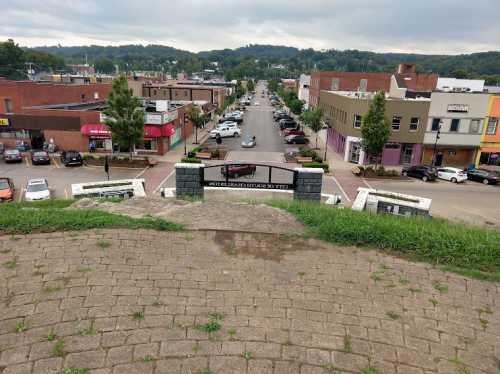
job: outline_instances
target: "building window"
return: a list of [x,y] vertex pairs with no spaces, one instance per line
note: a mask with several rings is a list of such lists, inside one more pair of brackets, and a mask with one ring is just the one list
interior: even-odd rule
[[362,116],[360,115],[354,115],[354,128],[360,129],[362,124]]
[[85,100],[85,94],[81,94],[81,100]]
[[4,105],[5,113],[13,113],[12,100],[10,99],[4,99]]
[[367,91],[368,81],[367,79],[361,79],[360,82],[359,91],[361,92],[365,92]]
[[395,131],[399,131],[400,129],[401,121],[402,117],[400,116],[393,116],[392,123],[392,130]]
[[153,91],[153,95],[156,96],[157,95],[157,91],[155,88]]
[[473,119],[471,120],[470,129],[470,133],[476,134],[481,133],[482,130],[481,125],[481,119]]
[[458,132],[460,123],[460,119],[452,119],[450,128],[450,132]]
[[97,100],[99,99],[99,93],[98,92],[94,92],[94,99]]
[[338,91],[339,89],[339,78],[332,78],[331,85],[331,91]]
[[436,132],[440,129],[441,118],[434,118],[432,122],[432,126],[431,131]]
[[498,124],[498,118],[490,118],[488,122],[488,124],[486,132],[487,135],[495,135],[497,130]]
[[387,143],[384,148],[387,149],[398,149],[400,148],[400,144],[398,143]]
[[417,131],[419,126],[419,117],[412,117],[410,123],[409,130],[412,131]]

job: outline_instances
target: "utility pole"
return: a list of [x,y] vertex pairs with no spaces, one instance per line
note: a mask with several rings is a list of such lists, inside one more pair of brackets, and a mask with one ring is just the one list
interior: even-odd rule
[[440,135],[441,125],[442,121],[440,120],[437,131],[434,146],[433,153],[433,157],[432,166],[435,167],[436,161],[436,157],[437,145],[439,138],[440,140]]

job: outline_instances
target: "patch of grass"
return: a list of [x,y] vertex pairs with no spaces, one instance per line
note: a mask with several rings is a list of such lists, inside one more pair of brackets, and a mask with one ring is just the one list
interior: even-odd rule
[[304,277],[306,273],[302,271],[300,272],[298,272],[297,275],[302,278],[303,277]]
[[17,267],[17,261],[16,259],[12,259],[14,260],[7,261],[3,263],[3,265],[5,268],[13,270],[14,269]]
[[219,331],[221,327],[220,323],[212,320],[204,324],[198,325],[195,326],[196,329],[203,332],[207,332],[207,333]]
[[185,235],[184,239],[187,241],[191,241],[194,240],[194,236],[189,234]]
[[93,323],[92,325],[84,329],[79,330],[79,334],[82,336],[94,336],[98,333],[97,332],[93,326]]
[[434,289],[436,289],[438,291],[442,294],[444,294],[448,292],[448,290],[449,290],[447,285],[439,282],[434,282],[433,285]]
[[63,338],[59,338],[61,339],[58,339],[52,348],[51,352],[53,356],[60,357],[64,357],[65,355],[64,349],[65,345],[65,342]]
[[54,341],[57,337],[57,336],[53,330],[51,330],[47,336],[47,341]]
[[371,367],[369,367],[367,368],[361,369],[360,374],[381,374],[379,370],[375,368]]
[[486,330],[488,326],[489,322],[488,320],[481,318],[479,320],[481,325],[484,331],[485,330]]
[[500,232],[495,230],[468,226],[439,219],[430,219],[415,217],[402,219],[391,215],[375,215],[363,212],[357,212],[347,209],[336,209],[318,204],[297,201],[274,200],[266,202],[270,205],[287,210],[308,226],[309,232],[313,237],[333,243],[343,245],[349,245],[368,246],[396,253],[412,260],[420,260],[445,266],[450,271],[466,273],[467,276],[488,280],[500,279]]
[[377,271],[375,272],[374,272],[370,274],[370,278],[376,282],[382,280],[382,274],[384,274],[378,271]]
[[237,332],[235,328],[232,328],[228,329],[228,334],[230,338],[230,339],[234,339],[235,335],[236,337]]
[[189,369],[187,374],[212,374],[211,370],[207,368],[205,369],[204,369],[194,372],[194,373],[190,370]]
[[123,200],[122,198],[116,197],[108,197],[104,198],[99,198],[96,200],[100,203],[108,203],[106,202],[118,204],[122,202]]
[[408,290],[413,293],[421,293],[422,291],[422,289],[418,288],[410,287]]
[[248,361],[248,360],[252,359],[253,356],[251,352],[250,352],[247,351],[243,353],[243,358]]
[[148,355],[146,356],[142,359],[143,362],[148,363],[154,362],[155,360],[152,356]]
[[222,313],[216,312],[212,312],[208,314],[209,320],[218,321],[220,321],[224,319],[224,315]]
[[386,316],[391,319],[393,320],[397,320],[400,319],[400,315],[393,311],[388,311],[387,313],[386,311]]
[[79,267],[77,270],[78,272],[82,273],[93,272],[91,271],[95,270],[90,267]]
[[338,374],[338,370],[334,365],[330,364],[327,364],[322,366],[328,373],[329,374]]
[[491,308],[491,306],[487,305],[483,308],[478,308],[477,311],[479,314],[491,314],[489,315],[493,314],[493,312]]
[[97,241],[96,244],[99,248],[104,249],[102,250],[109,248],[111,246],[111,242],[104,240],[101,239]]
[[199,343],[200,342],[197,342],[193,345],[192,350],[195,353],[197,353],[201,351],[201,347]]
[[141,228],[162,231],[174,231],[183,229],[183,225],[171,223],[164,220],[150,217],[142,218],[134,218],[126,216],[102,211],[95,209],[63,209],[70,206],[74,201],[72,200],[50,200],[41,202],[24,202],[4,204],[0,204],[0,234],[27,234],[35,232],[76,231],[86,230],[96,228],[120,228],[137,229]]
[[408,285],[410,283],[409,279],[408,279],[405,277],[401,276],[399,279],[399,283],[402,285]]
[[352,343],[350,335],[344,335],[343,341],[344,345],[343,350],[347,353],[352,353]]
[[21,322],[16,323],[15,327],[15,331],[16,333],[20,333],[28,330],[28,326],[23,321]]
[[60,286],[47,286],[43,288],[43,292],[46,293],[53,293],[61,291],[63,288]]
[[430,302],[432,303],[434,307],[438,305],[438,301],[434,298],[430,298],[429,301]]
[[132,318],[133,320],[140,321],[145,319],[144,312],[142,311],[137,311],[133,313]]
[[60,374],[90,374],[90,370],[86,368],[63,368],[57,373]]

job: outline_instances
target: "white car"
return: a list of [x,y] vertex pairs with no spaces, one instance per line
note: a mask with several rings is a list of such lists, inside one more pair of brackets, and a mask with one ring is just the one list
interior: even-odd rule
[[50,189],[48,183],[46,179],[30,179],[27,184],[25,191],[25,195],[24,197],[26,201],[33,201],[46,200],[50,199],[51,195]]
[[241,135],[241,129],[237,127],[229,127],[225,126],[211,131],[210,133],[210,137],[212,138],[216,138],[218,133],[221,137],[237,137]]
[[232,121],[227,121],[217,125],[215,129],[217,130],[224,127],[228,127],[232,128],[237,127],[237,123]]
[[442,167],[437,170],[438,178],[450,181],[454,183],[459,183],[463,182],[467,180],[467,174],[462,170],[457,168],[451,167]]
[[254,105],[255,106],[260,106],[260,103],[259,102],[255,102]]

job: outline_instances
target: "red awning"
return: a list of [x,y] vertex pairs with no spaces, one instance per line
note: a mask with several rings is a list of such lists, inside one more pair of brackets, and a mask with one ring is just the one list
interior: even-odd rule
[[175,131],[175,125],[174,123],[170,123],[162,127],[162,135],[166,137],[169,137],[174,135]]
[[106,125],[102,124],[86,124],[81,127],[81,132],[83,135],[100,137],[111,137],[111,133]]
[[144,128],[144,137],[147,138],[158,138],[162,136],[161,126],[157,126],[145,125]]

